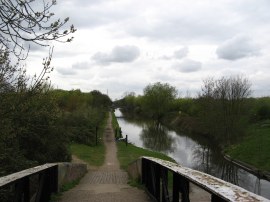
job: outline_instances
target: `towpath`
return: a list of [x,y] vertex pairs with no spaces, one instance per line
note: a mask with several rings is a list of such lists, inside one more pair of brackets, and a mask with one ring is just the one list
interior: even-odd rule
[[128,174],[124,171],[120,169],[119,162],[117,158],[117,149],[115,141],[114,133],[111,122],[112,118],[110,112],[109,116],[104,134],[103,140],[106,148],[106,155],[104,164],[99,168],[94,170],[90,168],[87,174],[83,177],[78,185],[72,189],[64,193],[61,200],[63,202],[89,202],[87,201],[96,202],[127,202],[125,201],[134,202],[146,202],[151,201],[150,199],[144,191],[128,185]]

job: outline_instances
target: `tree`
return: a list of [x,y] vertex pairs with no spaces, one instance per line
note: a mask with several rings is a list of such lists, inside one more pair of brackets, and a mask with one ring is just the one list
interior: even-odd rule
[[245,127],[245,123],[246,99],[251,93],[251,85],[248,79],[240,76],[234,77],[223,77],[217,80],[210,78],[204,80],[204,84],[202,88],[202,92],[199,98],[202,114],[201,120],[203,120],[204,125],[215,137],[223,142],[223,144],[230,144],[234,140],[238,139],[238,138],[244,131]]
[[173,102],[177,95],[177,91],[175,87],[171,86],[167,83],[163,84],[159,82],[152,84],[150,84],[144,88],[143,103],[143,110],[147,113],[153,118],[159,122],[169,110]]
[[36,44],[42,46],[48,46],[45,41],[55,41],[70,42],[73,38],[73,37],[61,40],[61,38],[68,36],[70,33],[74,33],[76,30],[72,24],[68,29],[63,29],[69,20],[69,18],[66,18],[62,21],[58,19],[54,21],[53,18],[54,14],[50,10],[52,6],[56,5],[56,0],[46,0],[42,1],[30,0],[1,0],[0,9],[0,52],[8,51],[14,54],[19,59],[26,59],[28,52],[30,48],[31,44]]
[[[50,12],[51,7],[56,4],[56,0],[50,1],[46,0],[42,1],[30,0],[1,0],[0,7],[0,126],[0,175],[4,175],[33,165],[39,163],[58,161],[65,161],[69,159],[68,151],[65,142],[65,134],[55,128],[58,121],[59,111],[56,106],[54,98],[47,93],[50,91],[47,75],[52,71],[51,63],[52,55],[52,49],[50,49],[48,57],[43,60],[43,70],[36,76],[31,78],[26,75],[26,71],[20,63],[21,60],[26,58],[32,44],[36,44],[40,46],[47,46],[47,41],[55,41],[70,42],[72,38],[65,39],[66,36],[76,31],[72,24],[69,29],[62,30],[69,20],[67,17],[63,22],[59,19],[55,21],[52,20],[53,13]],[[35,152],[31,151],[34,147]]]

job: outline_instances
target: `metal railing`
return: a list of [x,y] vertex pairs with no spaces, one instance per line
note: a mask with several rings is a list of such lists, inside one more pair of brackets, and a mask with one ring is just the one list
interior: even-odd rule
[[141,172],[142,182],[145,186],[147,190],[152,196],[155,200],[167,202],[171,201],[176,202],[182,201],[183,202],[190,202],[190,183],[194,184],[209,193],[210,193],[212,202],[237,201],[248,201],[252,202],[257,201],[269,201],[267,199],[250,192],[242,188],[207,174],[189,168],[183,167],[175,163],[170,162],[155,158],[149,157],[142,157],[141,162]]
[[0,201],[28,202],[30,201],[41,202],[48,202],[52,193],[56,193],[58,190],[58,164],[46,164],[32,168],[8,175],[0,178]]

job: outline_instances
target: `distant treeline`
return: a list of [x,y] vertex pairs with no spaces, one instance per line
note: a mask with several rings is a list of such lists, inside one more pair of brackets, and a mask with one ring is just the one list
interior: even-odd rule
[[234,143],[240,140],[247,134],[246,130],[250,124],[256,123],[270,118],[270,97],[254,98],[250,97],[251,89],[251,85],[247,79],[242,77],[237,76],[235,77],[224,77],[217,79],[209,78],[204,80],[201,91],[196,98],[187,97],[183,98],[177,96],[177,92],[176,88],[166,83],[159,83],[150,84],[145,87],[143,95],[136,96],[134,92],[126,93],[123,99],[114,102],[114,105],[121,107],[123,112],[126,115],[155,119],[157,123],[161,123],[173,128],[187,132],[206,136],[217,143],[221,147],[225,147]]

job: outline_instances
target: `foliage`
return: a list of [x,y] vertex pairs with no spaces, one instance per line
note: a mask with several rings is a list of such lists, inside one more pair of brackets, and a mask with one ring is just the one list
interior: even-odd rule
[[[51,162],[64,161],[69,161],[71,158],[68,146],[70,141],[82,142],[90,145],[95,143],[95,129],[97,126],[102,128],[100,123],[106,118],[106,113],[111,103],[107,95],[99,94],[83,93],[78,90],[72,91],[52,90],[44,78],[48,71],[42,72],[41,76],[34,78],[29,86],[28,84],[31,80],[26,75],[26,71],[22,69],[17,65],[12,66],[7,53],[1,56],[0,65],[0,92],[1,96],[0,105],[0,174],[1,176],[40,164]],[[50,58],[44,62],[45,69],[49,69]],[[94,99],[102,101],[103,102],[92,104]]]
[[250,115],[250,119],[252,122],[256,122],[264,120],[270,119],[270,97],[263,97],[259,98],[255,98],[249,99]]
[[250,87],[251,85],[247,79],[238,76],[236,77],[224,77],[215,80],[211,78],[206,79],[202,88],[202,92],[199,97],[200,111],[201,120],[205,128],[207,128],[210,134],[214,138],[224,145],[230,144],[233,141],[237,140],[241,134],[243,134],[246,127],[247,122],[247,118],[245,115],[246,110],[246,106],[247,97],[251,94]]
[[163,116],[169,111],[172,106],[172,104],[177,95],[177,91],[175,87],[171,86],[167,83],[163,84],[159,82],[152,84],[150,84],[144,88],[144,94],[142,100],[142,107],[145,113],[149,113],[150,116],[159,122],[160,122]]
[[177,98],[179,99],[175,99],[173,103],[173,111],[177,111],[178,112],[181,114],[184,114],[182,113],[192,116],[197,116],[199,109],[198,105],[196,101],[196,99],[190,98]]
[[[26,70],[20,65],[21,59],[26,59],[31,44],[43,46],[47,46],[47,41],[58,41],[62,38],[76,31],[73,25],[68,29],[60,31],[68,21],[68,17],[63,21],[59,20],[51,21],[54,14],[50,12],[51,7],[57,2],[54,0],[50,2],[46,1],[41,2],[33,0],[17,1],[3,0],[0,5],[1,9],[0,14],[0,90],[1,97],[0,104],[0,175],[4,175],[41,163],[59,161],[66,161],[70,160],[70,156],[66,146],[67,140],[63,128],[58,125],[60,117],[59,111],[53,96],[49,93],[50,88],[47,75],[54,69],[50,66],[51,62],[53,49],[50,49],[48,58],[43,59],[43,67],[41,72],[37,75],[31,78],[26,75]],[[62,42],[70,42],[72,38],[62,40]]]
[[9,55],[6,51],[1,55],[0,66],[0,92],[1,96],[0,105],[0,121],[1,125],[0,132],[0,175],[4,175],[10,173],[41,163],[57,161],[66,161],[70,159],[68,151],[65,145],[67,141],[60,128],[56,128],[55,125],[57,125],[59,116],[58,109],[54,102],[54,98],[48,93],[50,89],[46,82],[45,75],[50,68],[50,58],[44,61],[44,70],[40,77],[33,78],[30,86],[28,86],[29,80],[26,75],[26,71],[17,64],[13,65],[10,64]]
[[96,136],[96,129],[102,126],[102,123],[111,104],[110,98],[106,95],[99,93],[83,93],[79,90],[64,91],[62,90],[56,90],[52,93],[56,95],[56,101],[58,104],[58,106],[62,112],[62,117],[61,122],[65,129],[66,133],[70,140],[79,143],[90,145],[94,145]]

